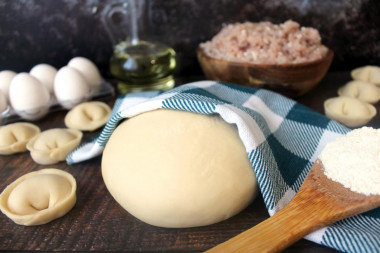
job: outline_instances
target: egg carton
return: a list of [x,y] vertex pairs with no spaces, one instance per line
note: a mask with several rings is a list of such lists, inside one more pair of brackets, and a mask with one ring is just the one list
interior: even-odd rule
[[67,110],[81,103],[86,101],[97,100],[106,100],[115,96],[115,88],[108,82],[103,79],[100,84],[93,89],[83,98],[79,100],[78,99],[72,100],[59,101],[53,96],[47,105],[42,107],[26,111],[16,111],[9,105],[4,111],[0,113],[0,125],[3,125],[19,121],[35,121],[44,117],[50,113],[60,111]]

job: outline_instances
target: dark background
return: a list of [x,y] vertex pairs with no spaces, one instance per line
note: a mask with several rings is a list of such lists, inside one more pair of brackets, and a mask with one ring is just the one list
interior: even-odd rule
[[[366,64],[380,65],[380,0],[374,0],[147,0],[147,21],[152,37],[170,45],[177,51],[180,64],[178,75],[187,82],[202,76],[191,76],[201,73],[195,54],[195,49],[199,43],[209,39],[220,30],[221,26],[226,23],[250,20],[256,22],[265,20],[280,23],[292,18],[304,26],[312,26],[320,31],[324,43],[336,53],[331,70],[347,70]],[[106,190],[101,177],[100,157],[72,166],[62,162],[57,168],[72,172],[78,183],[78,200],[75,208],[67,215],[43,226],[29,227],[17,226],[4,215],[0,215],[0,251],[29,252],[33,250],[41,251],[71,251],[94,252],[147,251],[202,252],[228,239],[268,218],[268,212],[261,197],[239,214],[223,222],[199,228],[179,229],[167,229],[154,227],[138,221],[118,205]],[[108,62],[112,52],[113,43],[104,23],[103,15],[108,7],[118,2],[117,0],[0,0],[0,70],[9,69],[19,72],[28,71],[35,65],[41,63],[48,63],[58,68],[64,66],[73,56],[85,56],[96,63],[105,77],[109,77]],[[337,88],[350,79],[348,71],[343,73],[329,73],[323,81],[313,92],[301,98],[299,102],[320,113],[323,113],[323,101],[336,95]],[[5,156],[0,159],[0,167],[1,189],[23,174],[43,167],[34,163],[27,152],[13,156]],[[284,252],[334,252],[336,251],[305,240],[301,240]],[[66,112],[60,111],[51,114],[37,123],[42,130],[64,126],[63,119]],[[116,39],[122,40],[125,36],[125,24],[117,29]],[[368,126],[379,127],[379,117],[375,117]],[[87,133],[87,139],[93,134]]]
[[[336,53],[331,70],[349,70],[357,66],[369,64],[380,65],[380,0],[374,0],[223,0],[146,0],[147,25],[150,29],[151,37],[170,45],[177,51],[179,64],[178,75],[189,75],[201,72],[195,56],[195,50],[198,44],[209,39],[218,32],[223,24],[248,20],[253,22],[266,21],[281,23],[289,19],[295,20],[303,26],[312,26],[320,31],[324,43]],[[109,77],[108,62],[113,50],[113,43],[104,22],[104,13],[107,7],[122,0],[0,0],[0,70],[9,69],[17,72],[28,71],[37,63],[47,63],[59,68],[65,65],[73,56],[84,56],[94,61],[98,65],[104,77]],[[118,29],[117,40],[124,40],[126,29],[122,26]]]

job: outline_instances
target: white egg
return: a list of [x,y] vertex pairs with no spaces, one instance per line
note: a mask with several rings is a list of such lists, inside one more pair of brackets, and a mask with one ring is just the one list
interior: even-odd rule
[[76,105],[87,100],[90,94],[90,85],[83,75],[79,71],[74,68],[66,66],[58,70],[54,82],[54,92],[56,97],[58,101],[64,108],[71,109]]
[[8,102],[9,102],[9,87],[12,80],[16,75],[17,73],[13,71],[9,70],[2,70],[4,71],[0,71],[0,89],[4,94],[5,95]]
[[4,93],[0,90],[0,117],[1,119],[1,114],[6,111],[6,110],[8,106],[6,97]]
[[76,69],[80,71],[84,76],[91,86],[99,86],[101,83],[101,76],[99,71],[96,65],[90,60],[86,58],[82,57],[74,57],[69,61],[68,66]]
[[57,72],[57,69],[51,65],[42,63],[35,66],[31,69],[29,73],[33,76],[37,78],[40,82],[46,86],[51,94],[53,94],[54,90],[54,79]]
[[6,97],[2,91],[0,89],[0,124],[2,123],[3,119],[4,118],[8,108],[7,101]]
[[50,94],[47,88],[36,78],[27,73],[19,73],[13,78],[9,88],[9,97],[11,105],[18,115],[25,119],[30,120],[36,120],[46,115],[49,109],[50,103]]

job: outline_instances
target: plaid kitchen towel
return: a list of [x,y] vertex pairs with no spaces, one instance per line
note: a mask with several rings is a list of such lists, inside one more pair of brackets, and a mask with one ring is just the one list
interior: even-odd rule
[[[204,114],[218,114],[228,123],[235,124],[257,178],[261,192],[270,215],[274,214],[288,203],[299,189],[309,170],[327,142],[347,133],[349,129],[330,119],[290,99],[270,91],[231,84],[212,81],[201,81],[183,85],[166,92],[146,92],[136,93],[120,96],[117,100],[110,118],[100,135],[76,149],[66,158],[69,164],[86,160],[101,154],[109,138],[114,130],[121,121],[141,113],[159,108],[189,111]],[[343,220],[308,235],[306,239],[346,252],[380,252],[380,208],[369,212]]]

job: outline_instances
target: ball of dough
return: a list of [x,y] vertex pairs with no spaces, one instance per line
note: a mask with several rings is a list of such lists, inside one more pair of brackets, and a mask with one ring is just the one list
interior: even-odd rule
[[336,120],[345,125],[349,127],[355,127],[362,126],[369,122],[376,114],[376,108],[372,105],[355,98],[342,96],[343,97],[339,97],[331,98],[325,101],[324,106],[326,116],[332,119]]
[[28,173],[19,178],[9,185],[0,195],[0,207],[1,211],[16,223],[22,225],[38,225],[47,223],[66,214],[70,210],[72,209],[76,202],[76,189],[77,187],[75,178],[69,173],[61,170],[51,168]]
[[209,116],[188,112],[162,109],[141,114],[125,121],[114,131],[105,148],[102,160],[102,173],[105,184],[111,194],[122,207],[139,219],[149,224],[162,227],[173,227],[177,228],[209,225],[226,219],[238,213],[250,204],[256,196],[258,190],[256,177],[249,161],[245,148],[240,139],[236,128],[222,120],[218,115]]

